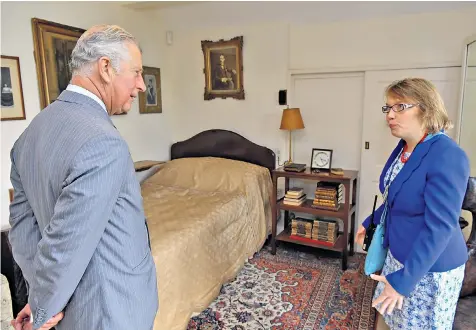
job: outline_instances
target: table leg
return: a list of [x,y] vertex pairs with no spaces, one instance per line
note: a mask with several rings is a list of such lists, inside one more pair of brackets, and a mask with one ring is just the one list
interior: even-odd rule
[[273,176],[273,190],[271,199],[272,211],[272,229],[271,248],[271,252],[274,256],[276,253],[276,246],[277,224],[277,177],[274,173]]
[[342,259],[342,270],[344,271],[348,270],[347,269],[348,250],[347,247],[346,247],[343,252]]
[[350,248],[349,255],[352,256],[354,255],[354,245],[355,245],[354,241],[355,223],[355,212],[353,212],[350,218],[351,218],[351,232],[349,236],[349,240]]

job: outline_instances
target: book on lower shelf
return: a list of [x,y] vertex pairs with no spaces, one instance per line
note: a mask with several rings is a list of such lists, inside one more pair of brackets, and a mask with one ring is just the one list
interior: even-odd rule
[[318,218],[313,221],[312,235],[311,237],[316,240],[327,242],[334,244],[337,240],[338,235],[339,227],[337,220],[328,218]]
[[312,232],[313,224],[312,219],[307,219],[298,217],[291,220],[291,235],[293,235],[307,238],[311,238],[312,236]]
[[296,240],[310,243],[315,244],[332,247],[335,246],[335,243],[333,243],[325,241],[321,241],[310,238],[303,237],[291,234],[289,237]]
[[319,244],[329,246],[334,246],[337,241],[339,233],[339,225],[336,219],[322,217],[314,219],[309,219],[298,217],[296,217],[291,220],[291,227],[290,238],[315,244]]

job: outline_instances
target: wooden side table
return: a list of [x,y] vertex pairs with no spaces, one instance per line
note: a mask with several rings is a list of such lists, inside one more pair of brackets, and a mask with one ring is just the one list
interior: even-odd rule
[[[281,167],[273,171],[272,177],[273,181],[272,208],[272,238],[271,242],[272,254],[276,254],[276,241],[284,241],[316,248],[337,251],[342,253],[342,269],[347,270],[347,257],[354,254],[354,238],[355,224],[356,202],[356,192],[358,176],[358,171],[349,170],[345,170],[343,176],[320,173],[314,173],[308,168],[303,172],[287,172]],[[337,211],[318,209],[312,207],[313,199],[307,199],[304,204],[299,206],[285,205],[282,198],[277,201],[277,196],[278,178],[285,177],[285,193],[289,188],[289,182],[291,178],[296,179],[329,182],[336,182],[344,184],[345,194],[345,199]],[[324,245],[307,241],[296,240],[291,237],[291,228],[289,218],[289,211],[305,213],[311,214],[317,216],[326,216],[343,220],[343,231],[339,231],[337,239],[333,246]],[[277,210],[284,210],[285,215],[284,220],[284,229],[281,233],[277,233]],[[349,198],[352,194],[352,200]]]

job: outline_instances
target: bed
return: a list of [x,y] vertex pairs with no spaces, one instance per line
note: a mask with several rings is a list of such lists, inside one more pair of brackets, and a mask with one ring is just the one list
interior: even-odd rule
[[187,140],[173,144],[171,148],[170,161],[158,166],[154,173],[142,181],[141,186],[145,212],[149,229],[151,248],[157,270],[159,297],[159,308],[153,330],[186,330],[189,318],[205,309],[218,295],[223,284],[233,279],[247,260],[261,249],[271,230],[271,195],[272,189],[271,172],[275,166],[275,154],[270,149],[260,146],[233,132],[224,130],[210,130],[199,133]]

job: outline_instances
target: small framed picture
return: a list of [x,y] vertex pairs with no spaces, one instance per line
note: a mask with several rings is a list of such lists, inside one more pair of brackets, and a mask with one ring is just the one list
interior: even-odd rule
[[314,148],[312,149],[311,162],[311,167],[310,165],[311,170],[317,170],[330,171],[332,167],[332,158],[333,150],[329,149]]
[[23,94],[19,58],[17,57],[1,55],[1,120],[21,120],[25,119],[25,111]]
[[146,91],[139,94],[139,113],[143,114],[154,113],[162,113],[161,81],[160,68],[144,66],[143,78],[146,87]]

